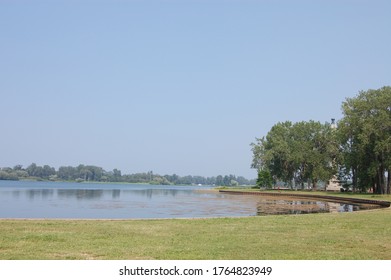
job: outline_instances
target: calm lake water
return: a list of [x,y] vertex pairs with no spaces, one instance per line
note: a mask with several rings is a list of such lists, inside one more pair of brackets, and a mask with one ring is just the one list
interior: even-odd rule
[[256,196],[222,194],[215,191],[210,187],[188,186],[162,186],[127,184],[105,184],[83,183],[47,182],[0,181],[0,218],[15,218],[102,219],[166,218],[220,217],[237,216],[249,216],[273,214],[296,214],[318,212],[343,212],[359,210],[361,206],[319,201],[286,200]]

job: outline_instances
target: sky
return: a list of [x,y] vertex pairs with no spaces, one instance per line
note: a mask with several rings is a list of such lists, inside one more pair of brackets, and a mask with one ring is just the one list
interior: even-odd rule
[[157,174],[167,174],[212,176],[233,174],[251,179],[256,177],[256,171],[250,168],[252,157],[250,144],[267,133],[274,124],[289,120],[293,122],[313,120],[323,122],[342,118],[341,105],[346,98],[355,97],[360,90],[377,89],[391,84],[391,1],[363,0],[318,1],[216,0],[181,1],[69,0],[42,1],[0,0],[0,167],[22,164],[25,168],[32,163],[56,167],[83,164],[102,166],[107,171],[117,168],[124,174],[152,171]]

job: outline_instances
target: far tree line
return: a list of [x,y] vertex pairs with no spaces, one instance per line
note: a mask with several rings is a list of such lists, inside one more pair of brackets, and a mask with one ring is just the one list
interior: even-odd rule
[[387,86],[376,90],[361,91],[355,98],[347,98],[342,104],[343,118],[335,123],[321,123],[317,121],[305,121],[294,123],[288,121],[275,124],[265,137],[256,138],[256,142],[251,144],[253,155],[252,167],[258,170],[258,185],[269,187],[277,181],[281,181],[292,188],[302,188],[306,185],[316,189],[319,182],[328,182],[335,176],[343,186],[354,191],[359,191],[363,192],[372,191],[379,194],[390,194],[391,174],[391,87]]
[[121,170],[115,169],[111,171],[107,171],[100,167],[92,165],[85,165],[81,164],[75,167],[71,166],[60,166],[57,171],[54,167],[47,165],[40,166],[34,163],[25,168],[21,165],[17,165],[13,167],[5,167],[0,169],[0,180],[39,180],[89,182],[113,182],[136,183],[142,183],[166,185],[191,185],[195,184],[224,186],[255,185],[255,180],[249,180],[241,176],[229,175],[224,176],[220,175],[214,177],[192,176],[180,176],[175,174],[171,175],[163,175],[155,174],[151,171],[142,173],[128,174],[122,174]]

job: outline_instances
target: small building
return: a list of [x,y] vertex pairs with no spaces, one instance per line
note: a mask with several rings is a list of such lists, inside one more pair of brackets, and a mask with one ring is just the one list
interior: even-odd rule
[[328,182],[325,187],[325,190],[328,191],[341,191],[342,186],[336,175],[334,175],[332,179],[328,181]]

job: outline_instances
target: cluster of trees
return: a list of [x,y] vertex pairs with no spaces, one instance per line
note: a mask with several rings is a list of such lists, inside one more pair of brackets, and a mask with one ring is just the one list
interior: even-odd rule
[[355,191],[372,191],[379,194],[390,193],[391,173],[391,87],[384,87],[376,90],[361,91],[355,98],[347,98],[342,105],[343,118],[338,121],[338,126],[333,123],[322,123],[313,121],[293,123],[288,121],[274,125],[265,137],[257,138],[255,143],[251,143],[253,155],[252,167],[258,170],[257,185],[268,187],[277,181],[281,181],[292,188],[299,185],[303,188],[306,183],[316,189],[319,181],[328,182],[333,176],[338,175],[338,179],[347,187],[351,187]]
[[332,177],[336,172],[335,165],[331,164],[335,158],[336,152],[336,146],[333,137],[333,129],[330,123],[323,124],[314,121],[293,123],[288,121],[273,126],[266,137],[257,139],[257,143],[252,143],[252,148],[254,156],[252,166],[258,169],[258,183],[268,186],[272,185],[270,179],[271,178],[285,182],[292,187],[299,185],[303,188],[306,183],[311,185],[316,190],[318,181],[326,181]]
[[180,185],[178,184],[186,185],[197,184],[208,185],[231,186],[255,184],[255,180],[248,180],[241,176],[229,175],[213,177],[191,176],[184,176],[182,177],[175,174],[162,176],[151,171],[144,173],[128,174],[122,175],[121,171],[117,169],[110,171],[106,171],[101,167],[90,165],[78,165],[77,167],[69,166],[62,166],[57,170],[49,165],[39,166],[34,163],[25,168],[21,165],[17,165],[12,168],[10,167],[0,168],[0,180],[12,180],[29,179],[40,180],[63,181],[74,181],[81,182],[85,181],[106,182],[148,183],[152,184],[173,185],[171,184]]

